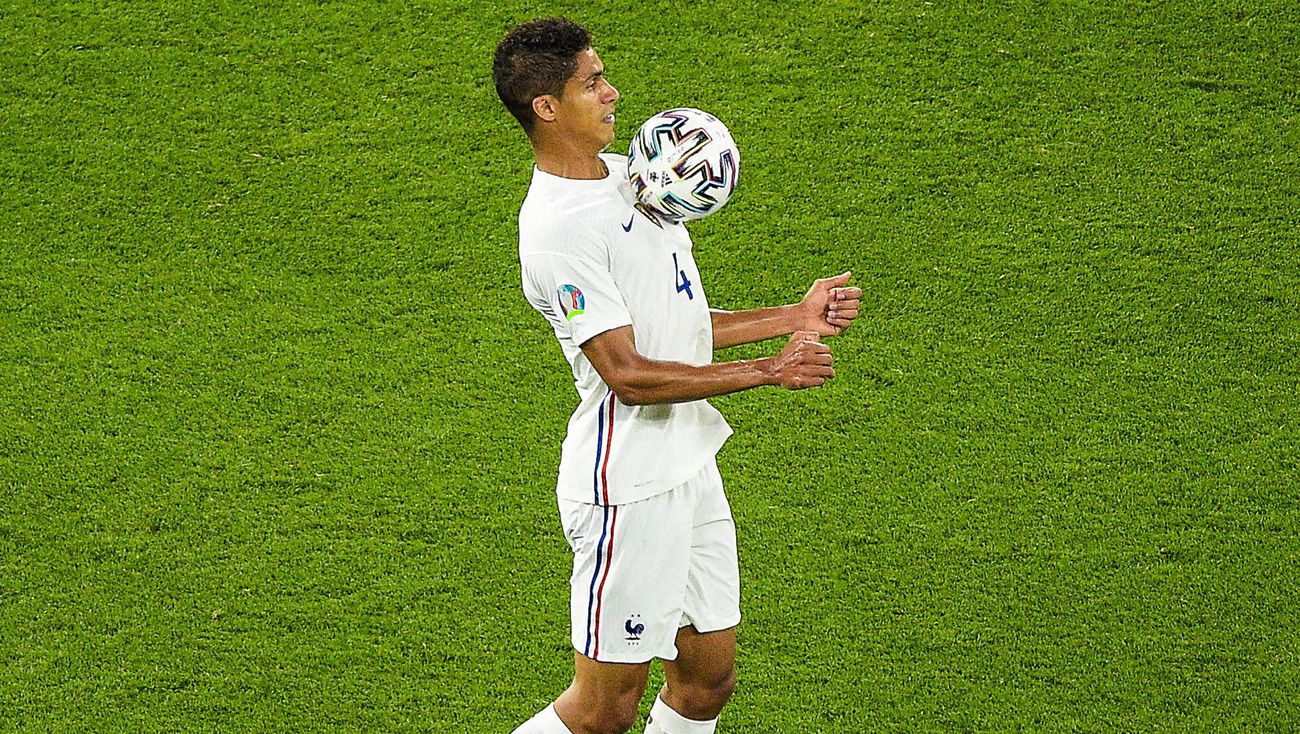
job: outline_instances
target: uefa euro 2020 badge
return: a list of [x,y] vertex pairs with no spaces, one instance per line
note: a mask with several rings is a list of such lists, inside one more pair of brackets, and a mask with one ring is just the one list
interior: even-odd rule
[[585,297],[579,288],[571,284],[566,284],[558,288],[559,303],[567,321],[571,321],[584,313],[585,305]]

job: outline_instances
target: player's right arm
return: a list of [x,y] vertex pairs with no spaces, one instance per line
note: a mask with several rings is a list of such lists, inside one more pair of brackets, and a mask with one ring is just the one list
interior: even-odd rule
[[636,350],[632,326],[625,326],[600,333],[581,344],[582,352],[620,401],[628,405],[664,404],[693,401],[762,386],[777,386],[789,389],[800,389],[820,386],[835,376],[829,347],[819,341],[816,332],[796,332],[779,354],[767,358],[700,365],[650,359]]

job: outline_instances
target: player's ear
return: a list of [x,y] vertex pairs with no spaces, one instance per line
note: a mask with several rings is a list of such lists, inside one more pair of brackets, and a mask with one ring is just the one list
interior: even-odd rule
[[532,99],[532,108],[534,113],[539,120],[546,122],[553,122],[557,116],[558,100],[552,95],[540,95]]

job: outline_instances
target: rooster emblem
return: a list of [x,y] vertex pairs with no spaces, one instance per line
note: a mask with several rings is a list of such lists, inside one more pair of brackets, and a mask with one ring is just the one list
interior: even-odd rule
[[644,623],[636,622],[634,625],[634,619],[639,619],[639,617],[629,618],[625,623],[625,629],[628,634],[627,640],[632,641],[639,641],[645,629]]

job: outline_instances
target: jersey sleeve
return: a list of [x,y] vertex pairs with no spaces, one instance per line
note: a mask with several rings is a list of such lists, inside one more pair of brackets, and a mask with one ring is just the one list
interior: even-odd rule
[[632,319],[615,283],[607,263],[591,257],[568,253],[543,252],[526,256],[521,262],[524,284],[529,300],[553,325],[558,335],[568,335],[575,346],[580,346],[593,337],[610,330],[632,324]]

